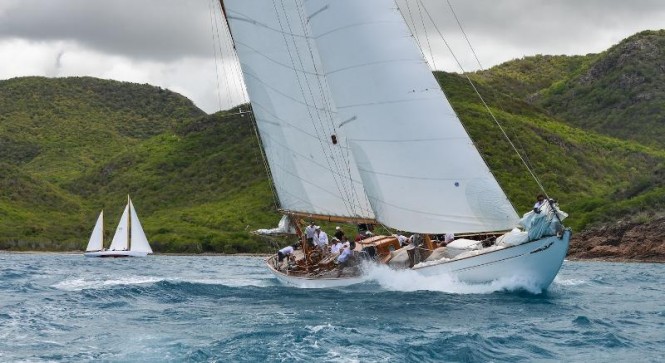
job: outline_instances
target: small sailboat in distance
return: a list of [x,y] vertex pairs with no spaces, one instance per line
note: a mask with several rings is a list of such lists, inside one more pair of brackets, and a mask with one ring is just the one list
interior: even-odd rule
[[84,255],[87,257],[144,257],[153,252],[150,246],[133,204],[128,195],[128,202],[123,212],[108,250],[103,248],[103,211],[100,213],[92,233]]

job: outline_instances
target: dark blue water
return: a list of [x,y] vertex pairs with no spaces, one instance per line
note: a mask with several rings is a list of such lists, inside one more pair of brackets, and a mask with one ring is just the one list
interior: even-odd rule
[[605,263],[565,262],[562,271],[548,291],[536,295],[512,283],[470,286],[441,279],[423,279],[411,273],[376,270],[365,284],[333,290],[305,290],[282,286],[264,269],[260,258],[153,256],[143,259],[88,259],[78,255],[36,254],[0,254],[0,361],[146,361],[150,362],[211,361],[231,362],[316,361],[351,362],[393,361],[398,362],[450,361],[473,362],[506,361],[665,362],[665,265]]

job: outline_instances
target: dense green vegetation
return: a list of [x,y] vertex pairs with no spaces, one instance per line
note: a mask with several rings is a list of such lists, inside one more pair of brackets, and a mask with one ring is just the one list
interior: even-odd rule
[[494,67],[489,70],[474,73],[470,76],[476,81],[487,85],[492,89],[523,99],[534,99],[539,92],[578,73],[587,67],[596,57],[595,55],[583,56],[561,56],[537,55],[507,62]]
[[267,244],[247,233],[253,229],[273,225],[278,219],[251,121],[233,110],[208,116],[182,96],[156,87],[87,78],[50,79],[31,77],[0,81],[0,106],[3,110],[0,131],[2,157],[0,161],[0,248],[23,249],[82,249],[99,210],[104,209],[108,238],[121,213],[127,193],[131,195],[154,249],[158,251],[187,252],[215,251],[228,253],[266,251]]
[[[665,171],[665,150],[645,146],[635,142],[617,139],[572,127],[549,116],[525,102],[477,85],[494,114],[530,167],[539,178],[550,196],[559,200],[562,206],[572,216],[566,223],[576,229],[581,229],[589,224],[607,222],[636,215],[649,217],[665,211],[665,191],[662,177]],[[512,148],[480,102],[464,77],[457,75],[438,73],[438,78],[468,131],[504,189],[519,211],[527,211],[539,189]],[[491,106],[500,105],[500,109]]]
[[633,140],[659,148],[665,148],[665,70],[665,30],[641,32],[624,40],[603,53],[584,56],[535,56],[509,62],[471,76],[476,80],[543,108],[558,119],[584,129],[619,138]]
[[[250,117],[231,110],[208,116],[181,95],[156,87],[88,78],[51,79],[30,77],[0,81],[0,249],[36,249],[69,250],[83,248],[100,209],[104,209],[108,238],[124,206],[126,195],[131,195],[154,250],[164,252],[264,252],[272,249],[267,242],[251,235],[248,231],[273,225],[279,220]],[[665,72],[652,57],[663,53],[663,31],[640,33],[602,54],[583,56],[537,56],[514,61],[470,75],[492,111],[550,195],[560,200],[563,209],[572,214],[567,222],[576,230],[620,219],[649,220],[665,211],[665,163],[662,78]],[[529,210],[538,188],[463,75],[435,73],[460,118],[519,212]],[[624,79],[628,82],[622,92],[615,91]]]

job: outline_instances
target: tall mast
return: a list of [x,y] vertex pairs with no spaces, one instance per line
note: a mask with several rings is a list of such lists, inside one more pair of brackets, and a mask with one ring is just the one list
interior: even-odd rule
[[229,31],[229,35],[230,35],[233,47],[235,47],[233,36],[233,34],[229,25],[228,22],[227,14],[226,9],[224,4],[224,0],[220,0],[220,3],[222,12],[224,19],[226,22],[227,28]]
[[131,201],[129,195],[128,196],[128,205],[127,203],[128,209],[128,215],[127,226],[128,224],[127,233],[127,251],[131,250],[131,232],[130,234],[131,226]]

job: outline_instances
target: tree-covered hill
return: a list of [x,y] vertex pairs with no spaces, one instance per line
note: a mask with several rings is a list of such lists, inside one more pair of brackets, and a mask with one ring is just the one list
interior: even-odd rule
[[642,32],[628,38],[604,52],[585,56],[542,56],[528,57],[499,65],[489,70],[474,74],[473,78],[480,82],[497,88],[545,109],[553,116],[574,126],[619,138],[631,140],[665,149],[665,30]]
[[[576,128],[549,116],[541,109],[533,106],[526,102],[480,85],[476,85],[500,123],[530,167],[539,178],[549,194],[559,200],[563,209],[572,214],[567,223],[577,231],[593,224],[604,223],[623,218],[649,218],[665,212],[665,184],[662,179],[665,174],[665,150],[645,146],[635,142],[614,138]],[[518,157],[463,76],[453,74],[437,73],[438,78],[468,131],[504,189],[519,211],[528,211],[539,189]]]
[[40,177],[53,181],[62,181],[78,175],[97,163],[108,159],[117,153],[127,149],[141,141],[164,132],[185,120],[204,115],[191,101],[176,93],[153,86],[102,80],[88,77],[76,78],[61,78],[25,77],[0,82],[0,149],[3,161],[16,164]]
[[634,140],[665,149],[665,30],[660,31],[646,31],[628,38],[600,55],[581,72],[564,82],[553,86],[544,91],[538,103],[558,117],[566,120],[574,125],[617,137]]
[[[154,249],[163,252],[269,252],[268,244],[248,233],[253,229],[273,226],[279,219],[250,116],[231,110],[208,116],[179,94],[156,87],[88,78],[53,79],[30,77],[0,81],[0,249],[83,249],[100,208],[105,210],[107,237],[111,234],[125,203],[126,194],[131,195]],[[580,57],[540,56],[516,60],[470,76],[524,158],[549,192],[571,216],[566,223],[578,231],[618,220],[647,224],[665,214],[665,151],[654,135],[658,135],[659,123],[639,120],[639,111],[631,123],[645,126],[633,127],[631,136],[619,132],[620,127],[596,129],[588,122],[608,111],[599,106],[569,105],[591,97],[575,87],[585,75],[595,74],[590,92],[613,92],[614,80],[625,77],[616,72],[640,52],[627,40],[605,53]],[[466,128],[519,212],[529,210],[538,188],[463,75],[435,73]],[[626,112],[665,103],[665,95],[653,91],[648,98],[631,97],[631,107],[615,106],[614,111]],[[633,38],[652,44],[663,32],[642,33]],[[573,100],[566,95],[582,92],[586,97]],[[659,75],[645,70],[640,73],[659,80]],[[610,66],[599,66],[609,59],[618,59]]]
[[595,59],[597,55],[577,56],[568,56],[536,55],[506,62],[488,70],[476,72],[470,75],[474,80],[486,85],[492,89],[526,100],[531,100],[537,97],[539,93],[557,83],[567,79],[584,69]]
[[107,235],[111,232],[124,206],[126,195],[131,194],[155,250],[201,252],[205,251],[250,252],[265,250],[265,244],[249,235],[248,230],[273,225],[278,218],[251,122],[234,111],[208,116],[181,95],[157,87],[88,78],[60,78],[27,77],[0,81],[0,232],[0,248],[27,249],[83,249],[99,209],[105,209]]

